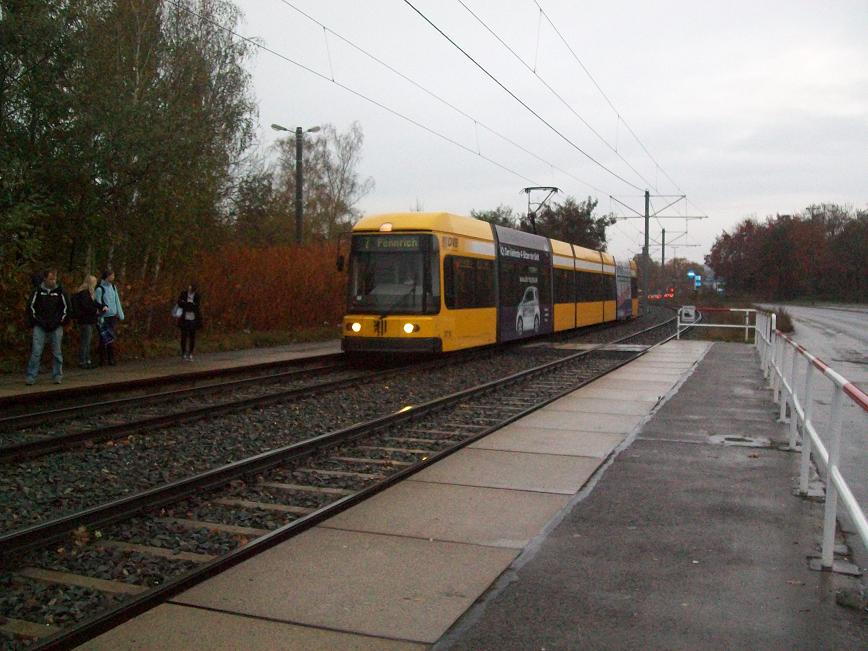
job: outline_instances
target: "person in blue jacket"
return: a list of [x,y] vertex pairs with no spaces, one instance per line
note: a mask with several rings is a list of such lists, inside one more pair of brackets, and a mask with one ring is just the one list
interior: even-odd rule
[[40,360],[47,340],[51,340],[53,357],[52,375],[55,383],[60,385],[63,374],[62,340],[63,334],[63,324],[67,322],[69,315],[68,302],[62,288],[57,281],[57,271],[48,269],[43,275],[42,279],[29,298],[27,308],[28,321],[32,328],[32,347],[31,354],[26,370],[26,384],[31,385],[35,383],[39,368]]
[[117,336],[117,323],[125,318],[118,291],[114,283],[115,277],[114,271],[108,269],[102,272],[101,280],[95,291],[95,301],[106,308],[98,320],[98,326],[100,337],[98,346],[100,365],[108,364],[112,366],[116,364],[115,347]]

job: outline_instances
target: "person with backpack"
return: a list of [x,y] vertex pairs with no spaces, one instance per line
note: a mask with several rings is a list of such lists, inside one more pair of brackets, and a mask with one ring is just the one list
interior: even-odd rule
[[91,344],[93,333],[100,315],[107,311],[107,307],[95,301],[95,290],[98,279],[92,275],[87,275],[85,279],[71,299],[73,319],[77,322],[80,336],[79,368],[94,369],[95,365],[91,359]]
[[175,313],[179,315],[176,320],[181,332],[181,351],[184,361],[193,361],[193,351],[195,347],[195,341],[196,331],[202,326],[201,307],[201,297],[195,283],[190,283],[186,289],[180,293],[175,307]]
[[61,286],[57,281],[57,270],[46,270],[41,281],[28,299],[27,310],[28,321],[32,329],[32,347],[30,359],[27,365],[25,381],[27,385],[33,385],[38,374],[41,357],[47,340],[51,340],[53,360],[52,374],[55,384],[61,384],[63,375],[63,365],[62,348],[63,326],[68,320],[68,303]]
[[114,283],[115,277],[114,271],[108,269],[102,272],[102,279],[95,290],[95,301],[106,308],[98,319],[99,339],[98,349],[99,353],[100,365],[107,363],[112,366],[116,364],[115,351],[115,344],[117,337],[117,323],[125,318],[118,291]]

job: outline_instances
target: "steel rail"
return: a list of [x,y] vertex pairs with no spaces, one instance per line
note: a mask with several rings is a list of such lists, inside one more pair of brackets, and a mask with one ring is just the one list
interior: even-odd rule
[[[344,381],[338,380],[332,384],[328,383],[276,393],[169,414],[52,437],[47,437],[0,446],[0,465],[37,457],[72,448],[86,443],[120,439],[147,429],[163,427],[268,404],[297,397],[310,390],[312,396],[321,391],[339,388]],[[322,372],[336,367],[323,367],[312,369],[304,369],[268,376],[262,376],[147,395],[116,399],[93,404],[89,408],[106,409],[121,407],[127,404],[155,401],[159,402],[203,392],[260,382],[276,382],[281,379],[312,372]],[[17,415],[0,419],[0,428],[11,423],[37,419],[41,416],[52,419],[60,418],[85,408],[75,405],[33,414]],[[473,351],[456,353],[469,358],[490,354],[497,347],[487,347]],[[455,356],[440,358],[431,363],[435,368],[452,360]],[[590,333],[612,329],[612,325],[591,329]],[[343,359],[343,353],[320,357]],[[508,342],[505,347],[524,344],[524,341]],[[347,379],[347,383],[361,378],[356,377]],[[660,324],[649,327],[654,330]],[[379,376],[367,376],[373,379]],[[583,330],[582,335],[589,334]]]
[[10,416],[0,417],[0,432],[9,431],[13,428],[19,428],[31,425],[38,425],[75,416],[85,412],[100,413],[129,405],[156,404],[180,398],[185,398],[208,392],[241,387],[252,384],[276,383],[309,374],[314,375],[346,367],[340,363],[335,363],[266,375],[201,385],[137,396],[132,396],[89,403],[85,405],[75,405],[35,412],[18,414]]
[[[81,445],[85,443],[119,439],[146,430],[170,426],[240,411],[254,407],[260,407],[279,402],[309,397],[357,383],[361,380],[371,381],[399,374],[408,367],[401,365],[374,372],[362,372],[347,378],[339,379],[243,399],[200,407],[190,410],[156,416],[134,421],[90,429],[54,437],[50,437],[0,446],[0,465],[40,456]],[[416,365],[415,369],[430,367],[436,368],[454,361],[454,357],[440,358],[426,364]],[[491,350],[478,350],[463,354],[465,358],[471,359],[489,354]],[[254,381],[259,378],[253,378],[242,382]]]
[[114,425],[105,426],[57,436],[21,442],[0,447],[0,464],[12,463],[28,458],[32,458],[75,447],[88,442],[97,442],[122,438],[147,430],[162,428],[235,412],[254,407],[260,407],[277,402],[317,395],[361,380],[375,379],[397,372],[392,370],[371,374],[361,374],[338,380],[334,380],[244,399],[216,404],[185,411],[166,414]]
[[[605,371],[561,391],[468,437],[455,445],[440,451],[361,490],[337,500],[268,533],[218,558],[208,562],[95,616],[37,642],[35,648],[46,650],[67,649],[77,646],[164,602],[174,596],[313,527],[331,517],[363,501],[503,427],[639,358],[652,348],[676,338],[673,334],[643,351],[638,351]],[[270,456],[275,453],[284,455],[282,459],[267,462],[267,467],[309,454],[334,443],[349,441],[407,420],[413,420],[454,403],[521,381],[602,350],[611,345],[621,343],[673,323],[672,319],[614,341],[506,377],[463,390],[387,417],[320,436],[258,457]],[[232,478],[210,483],[209,487]],[[295,447],[296,453],[289,452]]]

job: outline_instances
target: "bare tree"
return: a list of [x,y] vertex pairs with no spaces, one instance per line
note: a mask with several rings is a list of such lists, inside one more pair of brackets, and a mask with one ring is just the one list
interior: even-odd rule
[[[318,137],[306,135],[303,153],[304,179],[304,229],[307,237],[319,237],[329,239],[349,229],[361,213],[356,207],[359,201],[373,189],[374,181],[371,177],[363,178],[358,171],[364,138],[361,126],[355,121],[347,132],[340,133],[331,125],[324,125]],[[275,172],[277,179],[277,192],[283,199],[286,206],[291,206],[295,192],[295,136],[291,135],[277,142],[278,160]]]

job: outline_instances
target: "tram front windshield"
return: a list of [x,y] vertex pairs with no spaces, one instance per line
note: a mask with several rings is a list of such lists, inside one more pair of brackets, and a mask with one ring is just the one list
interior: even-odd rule
[[382,314],[398,313],[405,314],[430,314],[439,312],[440,295],[438,242],[431,234],[385,234],[381,235],[353,235],[349,273],[349,312],[364,312]]

